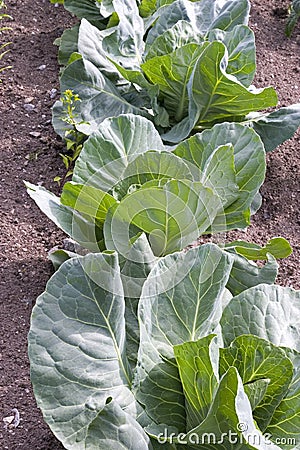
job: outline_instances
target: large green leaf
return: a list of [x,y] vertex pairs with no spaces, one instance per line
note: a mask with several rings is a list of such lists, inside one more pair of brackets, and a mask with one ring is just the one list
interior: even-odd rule
[[157,87],[149,82],[143,73],[140,66],[136,68],[134,67],[126,68],[117,62],[117,58],[110,56],[110,60],[111,62],[122,76],[123,78],[133,84],[137,84],[141,88],[146,89],[149,97],[154,98],[158,95],[159,89],[157,85]]
[[[29,352],[31,364],[31,377],[37,402],[42,409],[45,420],[66,448],[81,450],[95,441],[101,434],[98,427],[102,430],[102,439],[108,439],[107,449],[110,437],[114,439],[116,426],[124,423],[124,441],[135,439],[137,435],[144,435],[143,444],[136,444],[136,448],[146,448],[146,437],[134,420],[137,406],[130,390],[131,380],[125,352],[125,325],[124,314],[125,306],[117,254],[90,254],[84,257],[73,258],[65,262],[49,281],[46,292],[40,296],[34,309],[29,337]],[[116,416],[109,425],[105,419],[113,416],[112,411],[117,411]],[[113,398],[113,404],[109,406]]]
[[179,21],[184,20],[188,22],[192,22],[192,15],[194,11],[193,5],[187,0],[177,0],[171,4],[164,6],[156,11],[152,16],[150,21],[148,21],[148,27],[152,26],[151,27],[148,33],[147,40],[147,44],[151,46],[157,37],[161,36],[164,32],[168,30]]
[[[109,36],[114,35],[115,29],[100,30],[85,19],[82,19],[79,30],[78,41],[78,50],[85,60],[90,62],[98,68],[101,72],[104,75],[117,86],[125,82],[120,75],[112,63],[108,60],[104,45],[105,37],[107,40]],[[110,50],[114,52],[118,52],[117,47],[117,41],[115,44]]]
[[[149,438],[142,428],[134,418],[121,408],[117,402],[109,398],[106,405],[100,410],[95,418],[88,428],[84,444],[85,446],[79,448],[92,450],[95,449],[116,449],[121,448],[133,450],[147,450],[151,448],[149,444]],[[67,447],[71,450],[75,449],[75,447]]]
[[[93,62],[96,66],[100,68],[109,79],[118,79],[120,76],[110,61],[110,57],[121,65],[126,68],[138,68],[144,48],[143,36],[144,32],[143,22],[138,13],[136,2],[132,2],[128,0],[114,0],[115,13],[118,14],[119,21],[117,25],[103,30],[99,30],[83,19],[80,29],[78,47],[80,52],[86,60]],[[117,83],[122,84],[122,80],[118,80]]]
[[157,363],[161,362],[161,358],[173,358],[173,346],[189,341],[195,341],[211,333],[215,327],[215,319],[218,315],[222,304],[222,294],[228,279],[232,264],[231,257],[220,250],[215,244],[206,244],[199,247],[193,248],[185,252],[178,252],[160,259],[150,273],[144,285],[139,305],[139,314],[141,330],[141,342],[139,360],[143,362],[142,366],[144,370],[148,371]]
[[113,59],[111,59],[112,64],[114,65],[123,78],[130,82],[132,87],[136,85],[139,87],[134,96],[131,98],[131,91],[125,92],[124,97],[135,104],[134,101],[136,102],[136,97],[140,99],[140,106],[149,109],[153,115],[153,120],[157,127],[169,127],[169,116],[165,108],[158,103],[159,86],[151,83],[147,80],[140,67],[138,69],[132,68],[132,63],[130,69],[125,68],[119,64]]
[[182,387],[176,363],[174,359],[170,360],[165,360],[157,364],[148,372],[146,377],[139,382],[138,389],[136,389],[136,398],[140,404],[144,407],[148,422],[147,432],[152,429],[154,424],[168,429],[175,429],[177,434],[186,430],[186,413],[185,398],[183,394]]
[[155,12],[157,5],[157,1],[155,0],[141,0],[139,3],[139,10],[141,17],[145,18],[146,17],[147,17]]
[[245,385],[244,386],[245,393],[246,393],[248,397],[251,404],[252,411],[255,409],[258,404],[262,401],[267,390],[268,386],[270,382],[270,379],[266,378],[262,378]]
[[246,87],[250,86],[254,78],[256,67],[255,44],[254,32],[248,27],[244,25],[237,25],[233,30],[227,32],[217,29],[212,30],[208,35],[208,41],[219,41],[224,43],[228,52],[228,60],[227,73],[233,75]]
[[75,26],[70,29],[66,29],[63,33],[60,39],[60,43],[59,47],[58,58],[59,63],[63,65],[67,65],[69,61],[71,56],[73,52],[78,52],[78,40],[79,26],[77,23]]
[[248,113],[254,111],[277,105],[277,95],[273,88],[269,87],[264,89],[256,89],[252,87],[248,89],[240,83],[236,77],[226,72],[228,65],[228,53],[226,47],[222,42],[214,41],[207,46],[199,57],[189,81],[188,85],[189,103],[189,115],[163,135],[163,139],[167,141],[176,143],[187,137],[194,128],[201,131],[206,128],[210,128],[214,123],[227,120],[234,121],[242,121]]
[[300,125],[300,103],[297,103],[290,106],[281,108],[276,111],[262,115],[261,114],[248,119],[251,125],[260,136],[264,144],[266,151],[271,151],[288,139],[291,138]]
[[195,44],[199,44],[203,43],[204,39],[195,30],[192,24],[184,20],[177,21],[178,22],[156,38],[153,43],[146,48],[146,52],[145,59],[146,60],[159,56],[164,56],[168,54],[172,53],[176,50],[188,44],[194,43]]
[[144,49],[143,34],[144,36],[144,23],[139,14],[139,11],[136,2],[131,0],[113,0],[114,8],[119,18],[118,31],[120,52],[127,56],[131,55],[136,56],[138,60],[141,60]]
[[53,265],[55,272],[62,264],[62,263],[66,261],[71,258],[78,256],[78,254],[77,253],[61,249],[55,249],[55,248],[50,250],[48,254],[48,258],[51,262]]
[[218,373],[218,368],[219,350],[215,340],[215,335],[210,335],[195,342],[187,342],[173,347],[186,400],[187,422],[187,430],[194,428],[206,418],[216,390],[218,385],[219,378]]
[[155,263],[157,258],[154,256],[146,236],[142,233],[133,243],[121,270],[121,276],[124,290],[125,300],[125,315],[127,339],[126,353],[131,366],[134,367],[136,362],[139,344],[139,329],[137,313],[139,299],[141,295],[143,285]]
[[149,59],[141,66],[148,79],[154,84],[158,85],[163,98],[163,105],[167,110],[170,116],[174,118],[177,123],[188,114],[188,97],[187,86],[194,67],[196,62],[207,44],[199,45],[192,43],[179,48],[172,53],[159,56]]
[[234,296],[239,294],[249,288],[261,284],[271,284],[275,283],[278,271],[278,265],[275,258],[270,254],[267,255],[267,261],[261,268],[253,262],[242,256],[237,254],[231,253],[233,258],[233,265],[227,285],[227,287]]
[[[138,3],[140,3],[140,11],[144,9],[142,8],[147,8],[149,12],[151,8],[151,14],[153,13],[161,7],[172,3],[177,0],[138,0]],[[194,1],[196,0],[191,0]]]
[[64,6],[66,9],[80,18],[85,18],[88,20],[97,21],[101,19],[100,8],[100,3],[95,0],[64,0]]
[[138,300],[140,297],[143,285],[148,276],[150,271],[155,263],[157,262],[157,258],[153,253],[145,234],[139,233],[137,237],[133,240],[132,245],[128,254],[127,257],[122,260],[122,255],[119,254],[121,270],[121,274],[125,297]]
[[212,405],[205,420],[197,427],[187,433],[185,439],[187,443],[198,443],[198,445],[190,445],[190,448],[201,448],[201,444],[207,449],[229,450],[239,448],[244,450],[248,449],[271,450],[280,450],[277,446],[268,442],[257,428],[252,416],[250,403],[244,390],[242,381],[237,371],[234,367],[230,367],[221,380]]
[[[121,96],[116,87],[106,76],[102,74],[94,64],[86,60],[79,59],[75,61],[66,68],[63,73],[60,80],[61,86],[61,93],[69,89],[78,95],[81,101],[77,102],[75,111],[78,130],[88,135],[97,130],[100,123],[105,119],[109,117],[127,113],[139,114],[143,116],[150,116],[145,111],[129,103]],[[58,102],[53,110],[54,118],[53,122],[58,133],[63,134],[61,128],[61,113],[60,104]]]
[[243,334],[252,334],[269,341],[277,346],[285,346],[300,351],[300,292],[290,288],[272,285],[261,284],[246,290],[232,299],[229,304],[225,309],[221,320],[221,324],[226,345],[229,345],[232,340],[236,337]]
[[[185,253],[177,253],[160,259],[150,273],[144,285],[139,305],[140,343],[135,381],[138,400],[145,406],[147,414],[154,423],[159,425],[174,426],[181,431],[185,431],[185,417],[184,398],[177,368],[174,358],[173,346],[192,340],[197,340],[212,332],[221,307],[223,290],[229,275],[231,264],[230,258],[215,245],[208,244],[201,247],[192,249]],[[168,409],[173,413],[168,415],[164,402],[167,397]],[[153,422],[150,428],[153,430]]]
[[249,4],[248,0],[201,0],[201,2],[190,2],[187,0],[177,0],[171,4],[160,9],[154,14],[150,23],[156,20],[148,35],[147,40],[148,44],[152,44],[155,39],[181,20],[184,20],[192,24],[198,34],[204,35],[209,31],[215,28],[226,30],[232,29],[239,24],[247,24],[249,15]]
[[282,448],[290,450],[299,448],[300,430],[299,426],[300,414],[300,353],[288,349],[284,349],[294,366],[294,375],[288,391],[285,397],[274,412],[272,419],[266,431],[272,435],[272,440],[276,442],[278,438]]
[[[207,0],[207,5],[210,9],[210,18],[211,24],[207,30],[220,29],[226,31],[233,30],[236,26],[241,25],[247,25],[249,20],[250,4],[249,0],[230,0],[224,1],[220,0],[215,0],[214,2],[210,2]],[[207,12],[198,1],[197,9],[205,16]],[[201,24],[203,18],[200,16]]]
[[255,408],[253,415],[258,424],[260,430],[264,431],[270,422],[274,412],[277,407],[286,394],[293,375],[293,365],[283,350],[262,339],[255,336],[247,335],[239,336],[231,343],[230,347],[224,349],[220,349],[220,375],[224,374],[232,366],[236,367],[241,377],[244,384],[249,384],[262,379],[270,379],[264,396],[261,402]]
[[226,244],[226,249],[230,251],[231,250],[239,254],[245,256],[249,260],[268,260],[268,254],[272,255],[276,258],[283,258],[287,257],[292,253],[292,249],[288,241],[281,237],[274,237],[269,240],[265,246],[261,246],[257,244],[239,240]]
[[159,135],[151,122],[142,117],[134,115],[128,114],[123,116],[108,118],[100,125],[98,129],[85,143],[83,149],[76,162],[74,170],[73,181],[80,183],[86,183],[99,189],[107,191],[113,188],[122,177],[123,172],[129,163],[139,154],[145,153],[149,150],[164,150],[165,148]]
[[51,220],[60,228],[82,246],[94,252],[97,252],[103,248],[103,240],[102,227],[100,227],[91,219],[81,215],[80,213],[66,206],[61,204],[59,198],[42,187],[33,185],[27,182],[26,185],[28,193],[42,211]]
[[[160,256],[183,249],[187,245],[193,242],[201,234],[211,226],[218,212],[222,211],[222,205],[218,196],[209,188],[205,187],[202,183],[185,180],[174,180],[165,183],[162,187],[148,187],[147,184],[123,198],[113,212],[113,217],[110,221],[109,234],[113,236],[115,249],[123,255],[127,254],[130,244],[129,226],[132,224],[142,231],[148,234],[152,250],[155,255]],[[104,225],[105,240],[107,235],[107,229]],[[154,180],[155,184],[159,182]]]
[[[188,115],[188,103],[187,86],[196,60],[203,51],[206,46],[201,45],[194,43],[189,43],[176,49],[177,42],[174,43],[174,34],[181,31],[178,25],[185,24],[186,42],[200,42],[194,36],[197,34],[188,28],[189,24],[186,20],[182,21],[175,20],[171,36],[169,31],[165,31],[167,43],[167,47],[164,42],[164,36],[159,33],[153,43],[152,37],[155,28],[164,18],[164,14],[171,8],[171,15],[165,18],[166,21],[174,20],[172,16],[172,12],[183,20],[188,18],[191,22],[191,8],[197,9],[201,17],[196,16],[203,27],[204,17],[213,20],[212,16],[216,17],[218,12],[222,15],[220,11],[220,5],[212,4],[217,2],[209,2],[202,1],[200,7],[196,6],[200,2],[187,5],[185,1],[179,1],[172,4],[158,19],[155,26],[149,33],[147,41],[150,42],[152,51],[155,55],[155,46],[159,50],[160,46],[167,51],[167,54],[163,54],[147,60],[142,66],[143,70],[152,82],[159,85],[161,91],[164,95],[164,105],[172,117],[178,122]],[[222,35],[223,40],[228,42],[230,53],[231,61],[229,69],[229,73],[238,73],[242,70],[250,84],[249,77],[253,76],[255,68],[255,56],[253,56],[254,44],[252,34],[249,38],[248,28],[244,26],[243,31],[240,30],[233,35],[229,33]],[[249,50],[245,58],[242,57],[239,63],[234,62],[239,54],[243,45],[253,50]],[[192,123],[195,117],[190,117],[191,129],[194,125]],[[171,54],[168,50],[175,45],[175,49]],[[233,116],[232,111],[224,117]],[[234,92],[233,98],[238,93]],[[225,11],[230,2],[224,8]],[[217,115],[214,120],[220,118]],[[250,46],[251,37],[253,42]],[[248,59],[250,67],[248,70]],[[221,79],[219,73],[217,78]],[[226,88],[224,82],[223,90]],[[224,18],[227,14],[228,10],[224,15]],[[217,38],[212,35],[212,39]],[[243,44],[239,40],[243,39]],[[210,54],[207,58],[211,58]],[[237,95],[241,95],[240,91]],[[234,114],[237,114],[236,109]]]
[[190,117],[199,125],[204,125],[218,120],[236,116],[242,117],[250,112],[277,105],[277,95],[273,88],[267,88],[260,90],[247,90],[243,85],[239,83],[235,77],[226,73],[228,62],[228,54],[225,45],[216,41],[209,44],[200,56],[195,66],[189,89],[190,101]]
[[93,219],[96,219],[99,224],[104,223],[108,209],[116,203],[116,201],[112,196],[107,193],[88,185],[77,184],[73,182],[68,182],[64,185],[60,200],[61,204],[69,207]]
[[211,187],[218,195],[222,201],[224,207],[229,205],[235,201],[238,196],[239,190],[236,181],[236,174],[234,160],[234,150],[231,144],[217,146],[212,150],[213,144],[209,147],[205,147],[201,139],[201,135],[197,134],[177,146],[172,152],[187,162],[193,175],[195,180],[200,181],[207,186]]
[[119,205],[120,204],[116,204],[108,210],[104,224],[103,231],[105,238],[105,245],[108,250],[117,250],[121,261],[126,261],[130,252],[132,248],[132,243],[134,243],[142,233],[141,229],[136,226],[132,223],[125,222],[122,216],[115,213]]
[[193,177],[186,163],[180,158],[169,152],[150,151],[136,156],[133,161],[129,163],[123,174],[123,179],[114,187],[114,191],[122,198],[132,190],[138,188],[152,180],[164,180],[172,179],[193,180]]
[[[138,48],[135,47],[135,41],[134,36],[128,37],[132,30],[127,31],[128,19],[124,15],[118,26],[100,31],[97,27],[92,26],[89,22],[83,19],[80,26],[78,44],[78,50],[85,61],[89,61],[99,69],[102,75],[112,82],[119,95],[131,105],[145,110],[150,107],[151,99],[149,93],[145,91],[137,90],[133,84],[135,81],[126,76],[127,72],[132,73],[138,72],[141,79],[142,75],[139,71],[142,50],[141,45],[137,43]],[[137,32],[138,37],[144,33],[142,29]],[[142,27],[136,27],[138,31]],[[153,89],[153,97],[156,96]],[[124,32],[126,36],[123,36]]]
[[[217,124],[212,128],[196,135],[179,144],[174,151],[175,154],[191,162],[200,168],[217,147],[222,146],[226,144],[231,143],[234,149],[234,161],[237,174],[237,183],[241,189],[247,186],[252,187],[257,184],[256,176],[249,176],[249,172],[252,164],[259,165],[263,164],[265,157],[263,146],[259,136],[252,130],[246,128],[239,124],[226,122],[221,124]],[[255,174],[258,171],[253,169]],[[264,175],[260,175],[260,179]]]
[[89,22],[83,19],[80,27],[78,43],[78,50],[86,61],[90,61],[100,69],[102,74],[106,76],[109,80],[113,82],[120,93],[126,93],[130,86],[113,64],[113,62],[117,63],[125,69],[139,69],[139,65],[141,61],[144,45],[143,39],[144,29],[143,22],[138,13],[136,2],[114,0],[114,6],[119,18],[119,22],[116,27],[111,27],[104,30],[100,30],[96,27],[92,26]]
[[[239,188],[238,195],[234,198],[231,193],[229,197],[227,193],[228,188],[233,192],[232,177],[230,177],[228,169],[225,171],[225,165],[220,164],[222,158],[217,152],[214,159],[214,169],[212,173],[215,177],[211,180],[220,196],[225,198],[230,204],[225,208],[225,212],[227,228],[246,227],[249,223],[251,205],[260,187],[264,180],[266,166],[264,149],[261,141],[258,135],[252,130],[239,124],[231,123],[216,124],[212,129],[204,131],[179,144],[174,151],[175,154],[199,168],[202,173],[209,166],[209,162],[211,157],[219,146],[229,143],[233,146],[234,156],[235,181]],[[217,181],[219,175],[219,181]]]

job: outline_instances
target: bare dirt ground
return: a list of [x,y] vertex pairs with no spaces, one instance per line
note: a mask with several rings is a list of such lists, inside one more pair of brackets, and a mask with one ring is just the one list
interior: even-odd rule
[[[5,61],[14,68],[2,75],[3,82],[0,86],[0,198],[1,205],[0,268],[1,277],[0,284],[1,307],[0,312],[0,449],[58,450],[63,448],[44,423],[40,412],[36,406],[29,379],[29,364],[27,356],[27,335],[29,327],[31,310],[36,298],[43,290],[52,270],[47,258],[48,250],[62,241],[63,236],[51,222],[47,220],[27,196],[22,179],[41,184],[53,190],[58,189],[52,179],[57,175],[62,175],[64,170],[59,153],[62,149],[62,144],[51,128],[51,106],[58,95],[58,66],[56,60],[57,49],[51,44],[73,20],[61,7],[56,8],[46,0],[7,0],[8,13],[14,17],[10,24],[13,30],[5,36],[0,36],[0,42],[5,37],[13,43]],[[266,181],[262,189],[263,205],[246,233],[237,233],[244,239],[262,243],[273,236],[282,235],[290,241],[294,249],[293,255],[280,263],[279,283],[299,288],[300,284],[298,273],[300,249],[300,207],[300,132],[268,157],[268,168]],[[252,0],[251,25],[256,35],[257,45],[257,86],[273,85],[277,89],[281,107],[300,101],[300,43],[299,26],[290,41],[284,37],[285,12],[289,1]],[[21,423],[12,433],[3,428],[2,419],[11,413],[11,408],[18,408],[21,416]]]

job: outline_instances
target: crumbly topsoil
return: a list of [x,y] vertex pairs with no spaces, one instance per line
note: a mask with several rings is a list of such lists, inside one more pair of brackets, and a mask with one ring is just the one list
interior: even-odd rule
[[[11,51],[4,60],[14,68],[2,75],[3,82],[0,86],[0,201],[1,205],[0,268],[1,277],[0,284],[0,449],[58,450],[63,448],[44,423],[40,412],[35,403],[29,379],[29,364],[27,356],[27,338],[31,310],[36,298],[43,290],[52,270],[46,254],[50,248],[62,242],[63,235],[38,209],[26,194],[22,180],[39,183],[54,191],[58,189],[52,178],[65,173],[59,153],[63,146],[51,128],[51,106],[58,95],[58,66],[56,60],[57,49],[52,42],[75,20],[60,7],[51,6],[48,0],[7,0],[8,13],[14,17],[10,24],[13,30],[7,34],[7,40],[13,40]],[[233,236],[264,244],[272,236],[284,236],[290,241],[294,249],[293,255],[280,263],[280,275],[278,280],[281,284],[300,288],[300,282],[298,274],[300,247],[299,241],[300,231],[300,172],[299,168],[300,132],[268,157],[267,178],[262,189],[263,205],[246,232],[235,233]],[[268,0],[262,1],[252,0],[251,26],[256,35],[257,47],[257,86],[273,85],[277,90],[281,106],[286,106],[300,101],[300,36],[298,27],[290,41],[284,37],[285,11],[289,1],[282,1]],[[12,433],[5,430],[1,424],[3,417],[10,415],[12,408],[17,408],[21,416],[20,424]]]

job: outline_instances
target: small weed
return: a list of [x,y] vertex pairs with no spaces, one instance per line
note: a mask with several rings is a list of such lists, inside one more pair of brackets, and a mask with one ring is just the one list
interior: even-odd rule
[[287,37],[291,37],[292,34],[296,25],[300,18],[300,0],[293,0],[290,5],[289,10],[289,14],[286,25],[285,32],[285,33]]
[[75,113],[76,103],[81,101],[78,95],[71,90],[66,90],[60,100],[61,100],[63,107],[64,115],[60,118],[67,124],[71,127],[67,129],[65,133],[65,137],[66,147],[68,154],[64,154],[60,153],[60,157],[61,156],[66,169],[66,173],[63,178],[58,176],[53,179],[60,185],[73,173],[73,167],[76,160],[81,150],[86,137],[83,133],[79,132],[76,127],[79,124],[87,123],[83,121],[79,122],[76,119],[78,118],[78,114]]
[[[5,48],[11,44],[11,42],[7,42],[3,44],[0,43],[0,63],[3,58],[9,51],[9,50]],[[0,13],[0,21],[6,19],[11,19],[13,18],[9,15],[4,13]],[[3,31],[12,30],[10,29],[12,28],[4,26],[6,27],[0,27],[0,35],[1,35]],[[5,10],[7,7],[3,0],[0,0],[0,10],[4,8]],[[9,69],[13,66],[3,66],[5,67],[0,67],[0,73],[4,71],[5,70]],[[1,78],[0,80],[1,82]]]
[[29,161],[37,161],[39,156],[42,152],[42,150],[36,150],[38,151],[33,151],[26,155],[25,158]]

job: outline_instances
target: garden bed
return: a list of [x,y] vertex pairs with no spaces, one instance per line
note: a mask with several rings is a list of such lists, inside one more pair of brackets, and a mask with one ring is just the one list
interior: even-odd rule
[[[65,172],[59,154],[63,145],[52,130],[50,107],[58,96],[58,68],[56,60],[56,48],[51,44],[73,20],[61,7],[56,8],[47,1],[30,0],[11,0],[8,5],[8,12],[15,19],[11,22],[13,45],[5,60],[14,68],[4,74],[0,90],[1,140],[1,183],[2,229],[0,247],[1,288],[0,387],[0,418],[9,415],[12,408],[18,408],[21,416],[20,426],[12,432],[0,429],[0,448],[12,450],[20,448],[44,450],[55,450],[63,448],[51,434],[35,404],[30,385],[26,342],[31,310],[35,299],[43,290],[52,270],[46,254],[50,248],[62,242],[63,236],[51,222],[46,219],[26,194],[22,179],[42,184],[53,191],[58,189],[52,178]],[[261,191],[263,198],[263,206],[253,219],[246,233],[233,233],[241,238],[264,244],[270,237],[282,235],[289,240],[294,250],[293,255],[280,263],[279,284],[300,288],[298,273],[300,248],[299,240],[300,230],[299,203],[300,193],[299,146],[300,136],[299,131],[295,136],[269,155],[267,177]],[[287,106],[300,100],[300,43],[299,28],[295,30],[291,41],[284,37],[285,18],[284,9],[289,2],[280,2],[269,0],[264,2],[252,1],[251,26],[255,33],[257,45],[257,86],[273,85],[277,90],[281,106]]]

